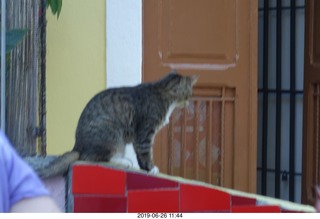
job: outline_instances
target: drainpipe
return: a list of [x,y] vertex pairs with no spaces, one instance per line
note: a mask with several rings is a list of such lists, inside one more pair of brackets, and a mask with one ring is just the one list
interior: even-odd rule
[[5,132],[6,121],[5,120],[6,115],[5,111],[6,107],[6,96],[5,92],[6,90],[5,86],[6,78],[6,0],[1,0],[1,89],[0,93],[1,97],[1,109],[0,107],[1,116],[0,127],[3,132]]

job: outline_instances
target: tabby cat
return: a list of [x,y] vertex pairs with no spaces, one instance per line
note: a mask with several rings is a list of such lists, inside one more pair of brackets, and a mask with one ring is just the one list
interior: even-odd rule
[[124,87],[107,89],[94,96],[85,107],[79,119],[76,131],[76,138],[74,147],[71,152],[67,152],[57,158],[46,167],[42,167],[36,170],[41,178],[46,178],[64,173],[67,171],[69,164],[77,160],[92,161],[109,161],[113,156],[124,153],[126,145],[132,144],[135,151],[140,168],[155,174],[159,172],[158,168],[154,165],[152,155],[152,147],[155,136],[159,130],[169,122],[169,118],[172,112],[176,107],[181,108],[186,106],[192,95],[192,89],[198,78],[197,76],[183,76],[175,72],[168,74],[158,81],[150,83],[145,83],[132,87]]

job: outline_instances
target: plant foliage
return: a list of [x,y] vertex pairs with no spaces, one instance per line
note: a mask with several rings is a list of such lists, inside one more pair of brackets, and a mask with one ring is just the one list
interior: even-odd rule
[[13,48],[15,48],[18,43],[22,40],[27,32],[27,30],[25,29],[14,29],[6,31],[6,53],[10,52]]
[[58,14],[57,15],[57,18],[59,18],[61,12],[62,6],[62,0],[47,0],[46,5],[47,8],[50,7],[53,14],[54,15]]
[[[17,46],[17,43],[18,45],[21,40],[22,42],[22,40],[28,31],[27,29],[14,29],[6,31],[6,53],[8,53]],[[0,34],[1,36],[1,31]]]

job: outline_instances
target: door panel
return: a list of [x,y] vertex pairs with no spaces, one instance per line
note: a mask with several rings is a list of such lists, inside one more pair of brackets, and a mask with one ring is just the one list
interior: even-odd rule
[[161,172],[199,180],[223,186],[251,192],[256,192],[256,155],[257,89],[257,0],[236,0],[201,0],[197,1],[189,0],[143,0],[143,81],[147,82],[157,80],[168,72],[175,68],[179,73],[187,75],[196,74],[200,76],[197,84],[194,90],[192,103],[185,109],[174,111],[169,125],[159,133],[155,141],[154,154],[155,163],[159,166]]
[[303,130],[303,156],[302,199],[303,203],[313,204],[315,199],[313,187],[320,184],[320,160],[319,162],[320,154],[320,116],[320,45],[319,41],[320,37],[320,1],[312,0],[306,0],[305,19],[305,50],[304,95]]
[[[162,60],[164,64],[174,68],[182,64],[201,64],[193,67],[201,68],[205,67],[210,68],[214,68],[214,64],[230,64],[236,62],[236,18],[237,12],[234,1],[219,1],[205,0],[197,1],[196,7],[194,7],[194,1],[174,0],[169,1],[164,1],[162,5],[161,16],[162,21],[161,34]],[[225,16],[230,18],[225,21]],[[220,9],[224,13],[219,13]],[[223,20],[226,22],[221,22]]]

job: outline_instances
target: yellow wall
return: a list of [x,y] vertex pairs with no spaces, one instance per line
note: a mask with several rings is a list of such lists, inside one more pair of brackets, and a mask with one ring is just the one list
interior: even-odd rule
[[105,24],[105,0],[64,0],[62,10],[59,19],[53,16],[50,10],[47,10],[47,19],[48,23],[47,28],[47,150],[48,154],[60,154],[73,148],[74,143],[76,126],[81,112],[90,98],[99,91],[105,88],[106,74],[105,64],[106,56],[106,49],[105,39],[106,35]]

